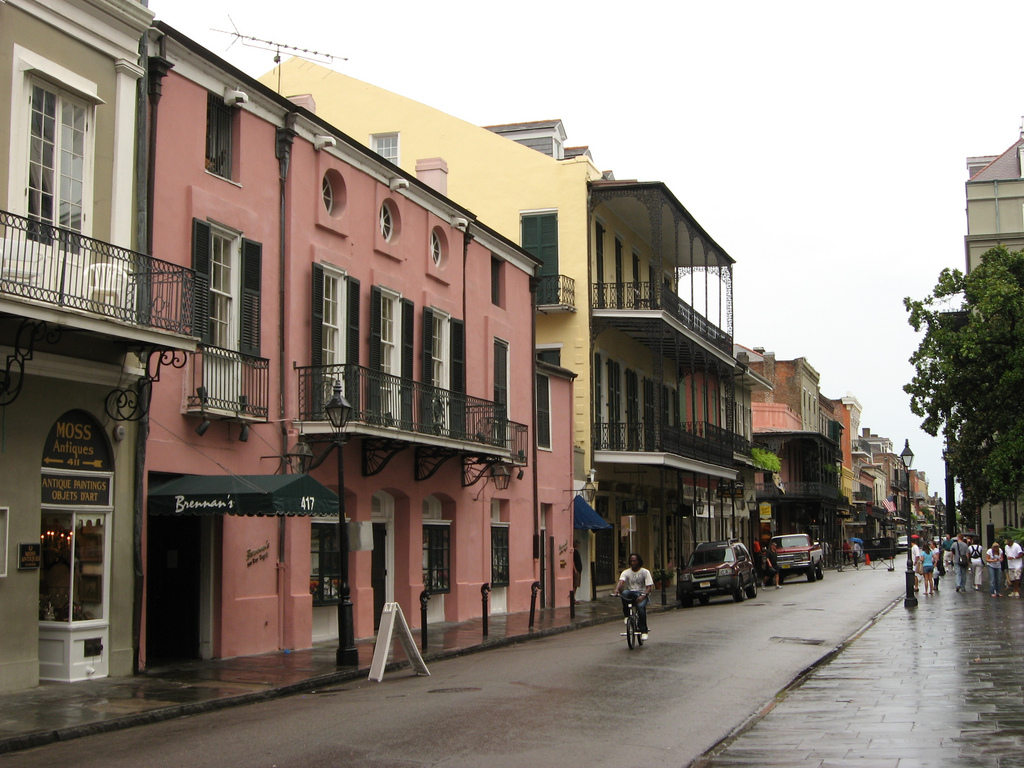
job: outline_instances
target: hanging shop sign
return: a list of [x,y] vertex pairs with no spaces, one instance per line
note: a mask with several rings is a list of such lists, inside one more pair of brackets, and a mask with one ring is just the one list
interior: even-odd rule
[[763,502],[759,506],[759,519],[763,522],[770,521],[772,517],[772,507],[770,503]]

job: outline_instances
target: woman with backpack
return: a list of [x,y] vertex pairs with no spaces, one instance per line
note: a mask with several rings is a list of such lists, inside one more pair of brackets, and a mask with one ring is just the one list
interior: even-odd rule
[[974,591],[980,591],[983,584],[983,572],[984,568],[983,557],[983,549],[975,537],[970,537],[968,551],[971,563],[970,567],[971,569]]

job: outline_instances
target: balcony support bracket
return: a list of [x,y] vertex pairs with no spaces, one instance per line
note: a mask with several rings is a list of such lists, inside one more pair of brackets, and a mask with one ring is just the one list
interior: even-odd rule
[[383,438],[363,438],[362,443],[362,472],[364,477],[370,477],[381,472],[395,455],[409,447],[408,442]]
[[20,393],[24,380],[24,364],[33,358],[36,344],[41,341],[53,346],[59,341],[63,330],[58,326],[49,326],[46,322],[24,319],[17,330],[13,353],[7,356],[5,369],[0,376],[0,407],[5,407],[14,402]]
[[420,481],[426,480],[434,475],[447,460],[457,455],[456,451],[449,449],[425,446],[418,446],[415,452],[415,480]]
[[145,374],[138,380],[135,389],[112,389],[105,398],[104,407],[107,414],[112,420],[127,421],[140,421],[148,412],[153,383],[160,380],[161,368],[166,365],[179,369],[184,367],[188,359],[187,353],[181,350],[161,349],[150,349],[146,355]]
[[477,482],[492,467],[501,460],[497,457],[486,455],[477,455],[467,454],[462,457],[463,471],[462,486],[467,487],[471,486]]

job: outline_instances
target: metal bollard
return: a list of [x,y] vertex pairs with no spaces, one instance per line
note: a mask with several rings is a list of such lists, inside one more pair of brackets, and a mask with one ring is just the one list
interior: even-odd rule
[[541,590],[541,584],[539,581],[535,581],[531,586],[531,598],[529,624],[529,630],[533,631],[535,624],[536,604],[538,592]]
[[489,583],[485,583],[480,587],[482,604],[482,633],[484,637],[488,637],[488,599],[491,588]]
[[430,598],[430,594],[428,590],[423,590],[419,597],[421,618],[421,642],[422,650],[427,650],[428,644],[427,617],[427,606]]
[[575,595],[575,590],[570,590],[569,595],[570,619],[575,619],[575,602],[576,604]]

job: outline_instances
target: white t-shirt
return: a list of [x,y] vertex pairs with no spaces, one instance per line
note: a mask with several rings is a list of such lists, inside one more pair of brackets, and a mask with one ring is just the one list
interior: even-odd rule
[[1021,547],[1017,542],[1013,542],[1012,544],[1004,548],[1007,559],[1007,569],[1020,569],[1022,566],[1022,555],[1024,552]]
[[921,555],[921,550],[918,544],[914,543],[911,550],[912,560],[916,563],[918,559]]
[[653,586],[654,583],[652,575],[648,569],[641,567],[639,570],[634,572],[631,568],[624,570],[620,576],[620,581],[625,583],[623,589],[627,591],[631,591],[644,592],[647,586]]

